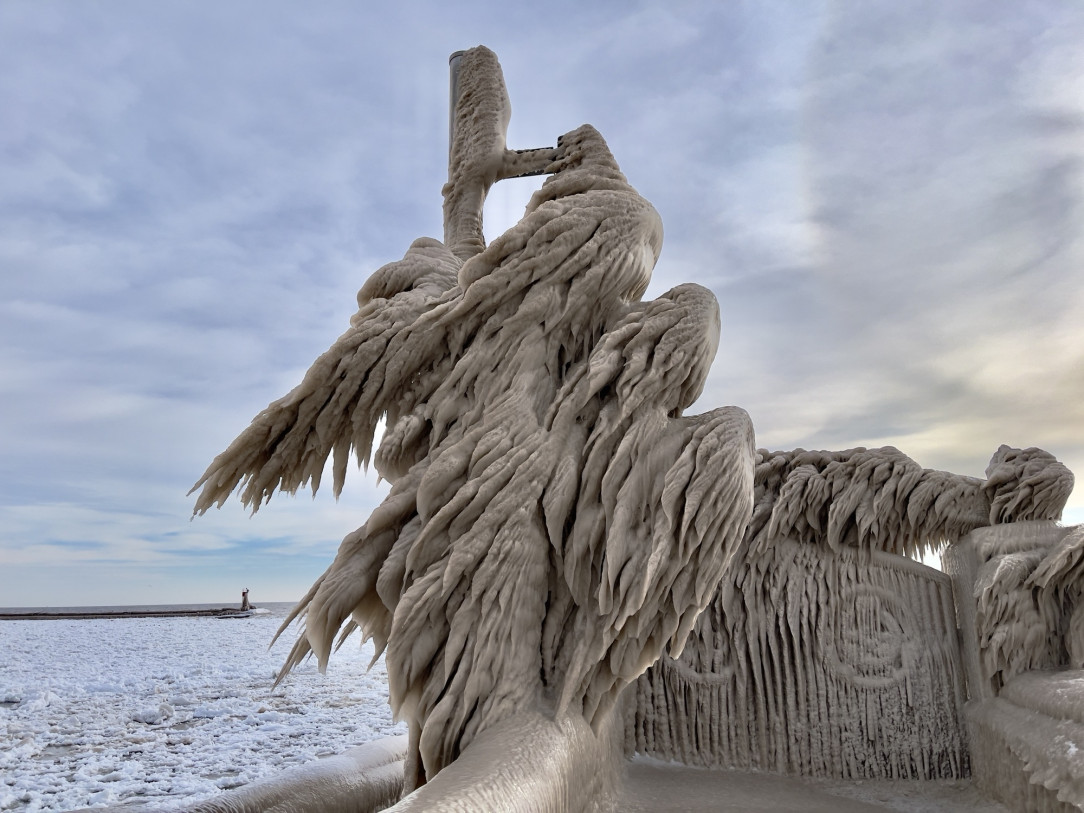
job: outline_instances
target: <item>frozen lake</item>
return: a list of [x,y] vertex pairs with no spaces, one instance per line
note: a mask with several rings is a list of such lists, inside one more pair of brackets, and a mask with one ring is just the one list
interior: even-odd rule
[[405,733],[405,726],[393,723],[387,703],[386,677],[382,660],[366,673],[374,649],[353,639],[334,655],[324,676],[311,661],[299,666],[273,691],[272,682],[297,634],[295,625],[269,650],[268,645],[292,604],[267,604],[264,612],[242,620],[207,617],[124,619],[0,621],[0,811],[64,811],[98,805],[204,799],[221,791],[385,735]]

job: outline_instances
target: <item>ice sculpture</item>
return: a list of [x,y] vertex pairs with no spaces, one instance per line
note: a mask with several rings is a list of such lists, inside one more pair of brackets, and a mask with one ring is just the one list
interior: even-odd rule
[[[318,489],[326,461],[333,456],[334,494],[341,492],[351,454],[392,483],[390,493],[363,526],[345,538],[333,563],[293,611],[305,624],[286,666],[312,654],[325,666],[333,647],[359,628],[385,652],[392,705],[410,729],[406,788],[425,783],[501,722],[545,718],[604,728],[619,693],[665,654],[673,703],[637,707],[639,734],[689,724],[692,732],[683,744],[661,743],[660,754],[696,762],[719,727],[731,726],[727,747],[750,750],[761,729],[787,732],[776,713],[810,729],[796,714],[874,714],[886,696],[851,691],[856,687],[899,691],[902,704],[925,703],[922,720],[936,723],[960,707],[956,662],[940,644],[865,667],[854,627],[832,626],[834,616],[863,612],[876,634],[906,615],[891,608],[918,595],[943,638],[955,640],[950,587],[939,593],[895,561],[997,522],[1057,519],[1073,484],[1070,472],[1044,451],[1000,449],[985,480],[926,470],[893,448],[836,452],[755,452],[750,419],[735,406],[683,417],[701,391],[719,339],[719,313],[712,293],[696,284],[680,285],[653,301],[640,301],[662,244],[662,226],[656,211],[629,185],[599,133],[587,125],[560,137],[555,148],[513,151],[504,145],[510,107],[496,57],[481,46],[458,56],[449,180],[444,190],[444,240],[421,238],[362,285],[351,327],[313,365],[299,386],[262,412],[199,479],[196,514],[220,504],[236,489],[254,512],[277,490]],[[959,775],[964,758],[955,717],[941,751],[904,755],[908,743],[876,743],[873,755],[832,756],[814,747],[764,758],[754,766],[808,773],[817,758],[827,771],[856,776],[883,759],[891,776]],[[518,224],[486,247],[482,234],[482,205],[494,181],[523,174],[549,174]],[[1080,543],[1028,577],[1060,601],[1079,585]],[[829,707],[808,650],[826,631],[844,681],[838,706]],[[761,707],[747,721],[717,696],[725,672]],[[935,675],[929,704],[910,681],[910,667]],[[935,736],[901,725],[894,729],[907,742]],[[383,418],[387,428],[373,456],[374,432]]]
[[[418,761],[411,779],[420,783],[454,760],[479,731],[518,711],[542,708],[599,722],[621,691],[666,650],[676,655],[713,595],[750,517],[754,464],[753,431],[745,411],[733,407],[682,417],[701,390],[720,336],[718,309],[710,290],[681,284],[652,302],[640,302],[661,245],[663,227],[655,210],[627,183],[599,133],[585,125],[559,139],[557,149],[514,153],[503,148],[509,104],[493,52],[477,47],[461,57],[456,129],[445,201],[446,242],[423,238],[364,283],[351,327],[312,367],[297,388],[262,412],[200,479],[197,514],[222,501],[242,482],[242,500],[254,510],[277,489],[317,488],[325,461],[333,452],[336,494],[341,489],[350,451],[366,463],[379,419],[388,426],[374,459],[378,472],[393,484],[388,496],[363,527],[346,537],[334,562],[294,611],[304,615],[305,633],[289,655],[291,666],[311,652],[325,665],[340,628],[343,638],[358,626],[385,650],[392,705],[408,722]],[[483,249],[480,209],[490,182],[507,174],[540,170],[550,174],[519,224]]]

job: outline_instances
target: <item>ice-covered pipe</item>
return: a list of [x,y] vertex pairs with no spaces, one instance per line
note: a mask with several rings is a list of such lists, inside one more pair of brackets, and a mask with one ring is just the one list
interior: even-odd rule
[[579,813],[608,809],[619,782],[623,760],[623,715],[619,712],[609,714],[596,731],[579,715],[554,719],[539,712],[525,712],[509,717],[480,734],[459,758],[439,772],[434,778],[389,809],[386,813],[411,813],[415,811],[471,811],[475,813],[502,813],[506,811],[532,811],[536,813]]
[[450,161],[451,159],[456,117],[456,107],[458,99],[458,82],[460,66],[465,51],[459,50],[451,54],[449,58],[449,137],[448,148]]
[[380,739],[349,750],[341,754],[296,767],[187,807],[169,809],[169,813],[375,813],[395,803],[403,791],[403,762],[407,748],[407,735]]

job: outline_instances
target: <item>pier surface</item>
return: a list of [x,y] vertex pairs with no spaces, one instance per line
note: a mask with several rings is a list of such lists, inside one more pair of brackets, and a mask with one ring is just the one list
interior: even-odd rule
[[69,611],[37,611],[14,613],[0,613],[0,620],[50,620],[73,619],[113,619],[167,617],[216,617],[221,618],[238,617],[248,617],[252,612],[233,608],[212,609],[144,610]]

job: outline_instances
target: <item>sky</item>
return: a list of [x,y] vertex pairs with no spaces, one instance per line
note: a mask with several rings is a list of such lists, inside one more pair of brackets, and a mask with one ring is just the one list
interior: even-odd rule
[[[208,464],[263,407],[295,386],[309,365],[348,325],[358,288],[377,267],[400,258],[414,237],[441,235],[441,186],[446,177],[449,54],[483,43],[500,57],[513,106],[509,147],[542,147],[586,121],[600,129],[630,182],[660,211],[667,234],[649,298],[685,281],[709,286],[719,298],[723,327],[719,353],[696,412],[734,403],[750,412],[759,446],[776,449],[896,445],[924,466],[980,477],[999,444],[1044,447],[1084,477],[1084,4],[1059,0],[953,0],[550,2],[544,5],[440,0],[378,2],[3,0],[0,11],[0,607],[239,601],[244,586],[254,602],[298,599],[387,492],[372,473],[353,472],[339,501],[329,493],[277,495],[253,517],[236,500],[193,521],[190,489]],[[489,237],[514,224],[538,179],[498,183],[486,205]],[[1076,488],[1063,520],[1084,523],[1084,487]]]

